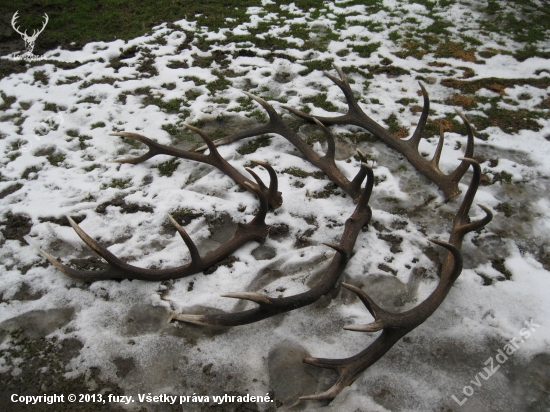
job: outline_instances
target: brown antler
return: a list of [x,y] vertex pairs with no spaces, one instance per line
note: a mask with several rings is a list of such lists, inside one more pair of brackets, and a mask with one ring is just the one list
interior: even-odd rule
[[[184,229],[170,216],[169,217],[189,249],[192,261],[186,265],[168,269],[145,269],[126,264],[90,237],[68,216],[69,223],[85,243],[108,262],[110,268],[99,271],[86,271],[69,268],[61,263],[45,251],[40,250],[46,258],[63,273],[72,278],[89,282],[108,279],[135,279],[155,281],[185,277],[202,271],[221,261],[249,241],[256,241],[263,242],[268,232],[269,227],[265,222],[265,217],[268,210],[268,202],[267,195],[272,195],[278,193],[278,199],[282,199],[277,191],[277,178],[275,173],[269,165],[263,162],[257,162],[267,169],[272,179],[269,190],[251,169],[246,169],[258,183],[253,184],[239,173],[220,156],[213,145],[210,155],[201,155],[170,148],[159,144],[143,136],[131,133],[118,133],[119,136],[131,137],[148,145],[150,149],[147,154],[136,159],[122,159],[117,162],[124,163],[139,163],[158,154],[169,154],[180,157],[189,158],[214,165],[231,175],[240,176],[241,183],[249,190],[256,194],[260,201],[260,207],[254,219],[246,224],[238,224],[234,234],[229,240],[214,251],[201,258],[196,246]],[[212,143],[208,136],[199,129],[189,127],[198,132],[207,143]]]
[[[395,136],[366,115],[360,107],[342,70],[338,67],[334,66],[340,77],[339,79],[325,71],[324,75],[333,81],[344,93],[348,106],[348,112],[344,115],[330,118],[310,115],[299,110],[284,106],[289,111],[302,118],[313,121],[317,120],[326,125],[343,124],[350,124],[362,127],[405,156],[412,165],[442,190],[447,201],[459,195],[458,184],[468,169],[468,163],[464,161],[451,173],[446,175],[440,171],[438,164],[443,145],[443,131],[434,156],[431,161],[427,160],[420,155],[418,148],[426,123],[429,112],[429,96],[423,85],[419,83],[424,99],[424,105],[421,116],[413,136],[407,140],[403,140]],[[474,149],[473,132],[469,123],[462,113],[457,111],[467,129],[468,139],[464,157],[472,158]]]
[[147,145],[149,149],[147,153],[139,157],[113,160],[118,163],[138,164],[145,161],[157,155],[170,155],[176,157],[208,164],[217,168],[248,190],[253,192],[253,188],[259,189],[267,199],[268,203],[274,208],[279,208],[282,204],[282,197],[281,192],[278,192],[278,182],[276,174],[272,167],[265,162],[254,161],[267,169],[270,176],[270,185],[268,189],[259,179],[255,182],[242,175],[220,155],[216,147],[210,137],[202,130],[189,125],[184,125],[188,128],[194,131],[201,136],[210,152],[208,155],[178,149],[160,144],[142,135],[134,133],[126,132],[113,133],[112,136],[128,137],[143,143]]
[[306,292],[291,296],[279,298],[272,298],[260,293],[252,292],[226,293],[220,296],[249,300],[258,304],[257,308],[235,313],[199,315],[173,314],[172,319],[200,325],[233,326],[248,324],[311,304],[333,289],[335,284],[340,277],[347,263],[351,257],[356,240],[363,226],[369,223],[372,215],[371,209],[368,205],[373,186],[374,178],[372,170],[366,163],[362,163],[362,168],[367,175],[366,187],[358,200],[354,213],[345,221],[345,228],[339,244],[322,243],[336,251],[331,263],[317,285]]
[[490,222],[492,218],[492,212],[484,206],[478,205],[485,211],[486,216],[479,220],[470,222],[468,215],[471,206],[481,178],[481,172],[479,164],[474,159],[462,158],[463,161],[472,165],[474,173],[467,192],[459,209],[453,221],[453,226],[448,243],[433,239],[429,241],[444,247],[447,251],[440,273],[439,284],[426,300],[416,307],[408,311],[400,313],[392,313],[382,309],[362,290],[354,286],[345,283],[341,285],[357,294],[363,303],[374,318],[374,322],[364,325],[349,325],[343,328],[351,331],[371,332],[382,331],[381,335],[368,347],[357,355],[344,359],[304,358],[304,362],[316,366],[335,370],[338,374],[338,378],[332,387],[321,394],[299,397],[303,400],[311,400],[332,399],[355,380],[357,376],[383,356],[396,342],[412,330],[424,322],[442,303],[462,270],[462,258],[460,250],[464,236],[469,232],[480,229]]
[[[298,149],[310,163],[316,166],[324,172],[329,178],[333,182],[356,201],[361,194],[361,184],[365,177],[366,173],[366,169],[362,167],[350,183],[346,177],[337,167],[335,161],[335,144],[334,137],[329,129],[316,119],[312,118],[323,131],[327,139],[327,152],[322,156],[318,154],[295,132],[285,123],[282,118],[269,103],[262,99],[247,92],[243,92],[252,99],[259,103],[267,112],[270,120],[268,124],[251,130],[238,133],[227,138],[217,140],[212,144],[216,146],[230,143],[245,138],[267,133],[275,133],[284,137]],[[361,162],[366,162],[366,157],[357,149]],[[197,151],[203,150],[210,147],[205,145],[197,149]]]

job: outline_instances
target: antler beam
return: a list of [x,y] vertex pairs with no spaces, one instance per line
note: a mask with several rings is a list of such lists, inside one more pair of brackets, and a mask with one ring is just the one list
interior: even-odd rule
[[[245,138],[267,133],[273,133],[281,135],[296,147],[310,163],[316,166],[324,172],[329,178],[333,182],[356,202],[361,194],[361,184],[365,177],[366,169],[361,168],[351,182],[347,178],[337,167],[335,161],[335,145],[334,136],[328,128],[316,119],[312,119],[321,129],[327,138],[328,148],[326,153],[322,156],[318,154],[295,132],[285,123],[282,118],[269,103],[262,99],[247,92],[242,92],[261,105],[266,111],[269,117],[269,123],[261,127],[239,133],[226,138],[218,140],[212,143],[216,146],[230,143]],[[357,149],[361,162],[366,162],[365,156]],[[205,145],[197,149],[198,152],[210,147]]]
[[[334,82],[344,93],[348,106],[348,112],[344,115],[336,117],[329,117],[313,116],[296,109],[285,107],[289,111],[302,118],[312,121],[319,121],[326,125],[345,124],[352,124],[364,128],[394,149],[403,154],[412,165],[442,190],[447,202],[460,194],[458,184],[468,168],[468,163],[464,161],[451,173],[446,175],[440,170],[438,164],[443,145],[443,133],[441,129],[441,137],[432,160],[427,160],[420,155],[418,148],[428,118],[430,102],[428,94],[423,84],[419,83],[424,101],[423,109],[413,136],[407,140],[403,140],[392,134],[365,114],[357,102],[346,76],[338,66],[333,65],[338,73],[339,78],[325,72],[324,75]],[[469,158],[473,156],[474,147],[473,132],[471,126],[463,114],[457,111],[466,127],[468,135],[465,157]]]
[[[256,181],[254,185],[248,180],[241,179],[244,186],[258,197],[260,201],[260,208],[252,221],[246,224],[239,224],[232,237],[225,243],[214,251],[201,258],[196,246],[184,229],[169,215],[170,220],[186,244],[190,252],[191,260],[190,264],[168,269],[146,269],[126,264],[89,236],[67,215],[69,222],[81,239],[91,248],[108,262],[110,268],[99,271],[87,271],[74,269],[62,264],[47,252],[41,250],[42,254],[56,267],[63,273],[72,278],[89,282],[110,279],[135,279],[157,281],[185,277],[202,271],[224,259],[249,241],[263,242],[268,234],[269,226],[264,222],[268,209],[268,196],[277,193],[277,178],[270,166],[263,162],[257,162],[268,169],[272,179],[269,190],[251,169],[246,169]],[[150,150],[146,155],[136,159],[122,159],[117,162],[124,163],[138,163],[158,154],[180,154],[197,156],[206,163],[212,164],[243,177],[219,155],[214,146],[209,155],[199,155],[162,146],[143,136],[129,133],[124,134],[120,133],[116,135],[123,135],[143,142],[149,146]],[[192,128],[198,130],[206,141],[212,141],[199,129]],[[222,159],[223,162],[216,163],[215,159]]]
[[370,313],[374,318],[374,322],[364,325],[349,325],[343,328],[350,331],[375,332],[382,330],[381,335],[368,347],[357,355],[344,359],[305,358],[303,362],[319,367],[335,370],[338,374],[338,378],[332,387],[320,394],[300,397],[301,400],[314,400],[333,399],[347,386],[351,384],[361,373],[379,359],[401,338],[424,322],[441,304],[449,292],[452,286],[462,271],[462,258],[460,250],[464,236],[468,233],[482,228],[492,220],[492,212],[487,208],[479,204],[486,214],[484,218],[470,222],[468,214],[481,179],[481,172],[479,164],[474,159],[462,158],[461,160],[472,165],[474,173],[467,192],[455,216],[449,242],[444,242],[430,238],[430,241],[448,249],[440,272],[440,279],[438,285],[426,300],[411,310],[399,313],[392,313],[380,308],[368,294],[356,287],[342,282],[342,285],[357,294]]
[[269,204],[274,208],[279,208],[282,204],[282,197],[281,192],[278,192],[278,181],[275,172],[270,165],[264,162],[254,161],[258,164],[266,168],[270,176],[270,185],[268,189],[261,181],[254,182],[241,174],[220,155],[216,147],[211,139],[203,130],[189,125],[184,125],[195,132],[205,141],[206,147],[210,150],[209,154],[204,154],[187,151],[174,148],[160,144],[140,134],[127,132],[121,132],[110,134],[114,136],[127,137],[138,141],[148,146],[149,150],[146,154],[136,158],[129,158],[113,160],[118,163],[136,164],[141,163],[157,155],[170,155],[176,157],[208,164],[217,168],[248,190],[254,192],[254,188],[259,189],[266,197]]
[[257,308],[235,313],[204,315],[173,314],[172,319],[200,325],[225,326],[234,326],[252,323],[286,312],[294,310],[311,304],[334,288],[352,254],[357,237],[361,231],[362,227],[368,224],[372,216],[372,212],[368,203],[372,191],[374,179],[372,170],[366,163],[362,163],[362,168],[367,175],[366,187],[358,200],[357,205],[352,215],[346,220],[343,234],[338,244],[328,243],[323,243],[336,251],[331,263],[317,285],[306,292],[291,296],[279,298],[272,298],[260,293],[252,292],[226,293],[220,296],[248,300],[258,304]]

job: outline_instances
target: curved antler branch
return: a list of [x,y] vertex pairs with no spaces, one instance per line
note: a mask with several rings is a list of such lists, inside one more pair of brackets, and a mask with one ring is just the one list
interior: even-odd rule
[[269,226],[264,222],[268,209],[268,203],[265,194],[256,186],[245,182],[249,189],[254,192],[260,201],[260,207],[254,219],[246,224],[238,224],[233,236],[216,250],[209,253],[202,259],[196,246],[184,229],[169,215],[170,220],[188,247],[191,257],[191,263],[168,269],[144,269],[125,263],[85,233],[74,220],[67,216],[69,222],[77,234],[87,245],[108,262],[108,269],[97,271],[90,271],[74,269],[64,265],[48,253],[42,250],[42,254],[56,267],[64,274],[74,279],[90,282],[111,279],[134,279],[156,281],[186,277],[202,271],[214,265],[227,257],[249,241],[263,242],[268,234]]
[[[296,115],[304,119],[312,121],[317,120],[326,125],[345,124],[351,124],[364,128],[394,149],[403,154],[412,165],[442,190],[447,201],[459,195],[458,184],[468,168],[468,163],[463,163],[453,172],[447,175],[441,172],[438,165],[443,143],[440,141],[433,159],[429,161],[423,158],[417,150],[428,118],[430,102],[428,94],[424,86],[419,82],[424,101],[422,113],[415,131],[410,139],[406,140],[401,139],[392,134],[365,114],[359,105],[352,91],[346,76],[339,67],[335,66],[340,79],[328,73],[323,73],[343,91],[348,105],[348,112],[343,115],[331,118],[311,115],[296,109],[284,107]],[[468,140],[465,157],[473,157],[473,134],[471,126],[465,117],[457,111],[468,131]]]
[[[361,186],[362,180],[356,179],[351,183],[347,178],[337,167],[335,161],[335,146],[334,137],[328,128],[319,123],[319,125],[327,138],[328,149],[323,157],[318,154],[295,132],[289,126],[285,124],[282,118],[269,103],[259,97],[253,95],[245,91],[245,94],[262,106],[268,114],[270,120],[268,124],[260,128],[262,133],[275,133],[281,135],[297,148],[311,164],[315,165],[320,169],[339,187],[348,195],[356,201],[361,193]],[[250,137],[259,134],[255,128],[254,134],[250,131],[245,133],[241,133],[213,142],[216,146],[236,141],[245,137]],[[288,110],[293,111],[295,110],[285,106],[281,106]],[[199,150],[205,149],[208,146],[202,146]]]
[[171,319],[178,320],[183,322],[201,325],[226,326],[236,326],[255,322],[311,304],[334,288],[335,284],[340,277],[352,253],[357,238],[363,226],[369,223],[372,213],[368,204],[372,190],[374,178],[372,170],[367,164],[361,163],[367,174],[367,181],[366,186],[358,200],[357,205],[352,215],[345,221],[345,228],[339,244],[323,243],[337,252],[332,259],[331,263],[319,282],[312,288],[306,292],[291,296],[279,298],[272,298],[259,293],[250,292],[227,293],[222,296],[249,300],[258,303],[258,307],[241,312],[220,314],[202,315],[172,314]]
[[440,272],[439,282],[437,286],[428,298],[414,308],[404,312],[394,313],[381,309],[368,294],[356,287],[342,282],[343,286],[356,293],[375,320],[371,323],[363,325],[348,325],[343,329],[361,332],[373,332],[382,331],[379,337],[369,346],[357,355],[342,359],[304,358],[303,362],[316,366],[335,370],[338,374],[336,381],[329,389],[319,394],[300,397],[300,400],[314,400],[333,399],[347,386],[351,384],[360,374],[379,359],[400,339],[428,319],[442,303],[462,270],[462,257],[460,249],[465,234],[478,229],[490,222],[492,214],[487,208],[481,206],[486,212],[486,217],[475,222],[468,223],[468,214],[480,180],[480,166],[474,159],[464,158],[463,162],[473,165],[474,173],[467,192],[455,216],[448,243],[430,238],[430,241],[444,247],[447,251]]
[[145,161],[157,155],[167,155],[208,164],[217,168],[246,189],[252,191],[245,183],[249,183],[254,187],[259,188],[267,198],[270,205],[274,208],[279,208],[282,204],[282,194],[277,191],[278,184],[277,177],[273,169],[266,162],[256,162],[268,170],[271,179],[269,188],[260,188],[255,182],[244,176],[239,172],[220,155],[216,147],[209,136],[202,130],[190,125],[184,125],[195,132],[204,140],[210,150],[209,154],[196,153],[175,148],[160,144],[140,134],[127,132],[121,132],[110,134],[112,136],[117,136],[130,138],[145,144],[149,149],[147,153],[136,158],[128,158],[113,160],[115,162],[120,163],[137,164]]

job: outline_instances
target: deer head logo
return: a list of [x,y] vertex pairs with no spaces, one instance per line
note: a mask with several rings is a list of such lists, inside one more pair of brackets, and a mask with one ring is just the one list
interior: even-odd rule
[[14,30],[19,34],[20,34],[25,43],[26,55],[32,56],[36,40],[39,35],[44,29],[49,21],[49,17],[45,12],[44,16],[44,22],[42,28],[39,30],[34,30],[32,35],[27,35],[27,31],[21,32],[16,25],[16,21],[18,18],[18,10],[13,15],[11,23]]

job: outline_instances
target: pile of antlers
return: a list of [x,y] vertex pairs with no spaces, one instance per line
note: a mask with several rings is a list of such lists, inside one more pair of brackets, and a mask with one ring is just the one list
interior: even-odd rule
[[443,144],[443,131],[433,158],[429,162],[419,154],[418,147],[429,114],[429,97],[421,83],[424,102],[422,113],[413,136],[407,140],[397,138],[367,116],[358,105],[346,77],[340,68],[335,67],[340,77],[325,73],[344,93],[350,110],[344,115],[332,118],[312,116],[288,107],[284,107],[298,116],[316,123],[326,135],[328,148],[324,157],[318,154],[284,122],[281,116],[266,101],[249,93],[244,92],[263,107],[269,115],[269,121],[266,125],[213,142],[206,133],[192,126],[186,126],[199,134],[206,144],[202,149],[210,149],[208,154],[195,153],[165,146],[139,134],[123,132],[112,135],[131,138],[148,145],[149,151],[141,157],[117,160],[121,163],[137,164],[161,154],[197,161],[215,166],[243,187],[257,196],[260,206],[253,220],[246,224],[239,224],[232,237],[217,249],[202,257],[194,243],[182,227],[170,216],[171,221],[190,251],[191,260],[189,264],[169,269],[145,269],[126,264],[90,237],[68,216],[70,224],[85,243],[108,262],[108,269],[99,271],[86,271],[69,268],[42,250],[43,255],[63,273],[72,278],[87,282],[109,279],[136,279],[156,281],[180,278],[201,272],[224,259],[250,240],[262,242],[269,233],[265,218],[270,206],[275,209],[282,205],[282,197],[278,189],[276,172],[265,162],[256,162],[268,171],[271,180],[268,188],[252,170],[247,169],[254,181],[242,175],[218,153],[216,146],[267,133],[275,133],[284,137],[298,149],[308,161],[320,169],[356,203],[355,212],[346,220],[344,231],[339,243],[323,243],[336,251],[330,264],[316,285],[306,292],[291,296],[275,298],[256,292],[227,293],[221,296],[252,301],[257,304],[255,308],[235,313],[202,315],[172,314],[174,320],[200,325],[234,326],[248,324],[311,304],[334,288],[352,254],[357,237],[363,227],[369,223],[372,213],[368,204],[374,181],[373,173],[363,153],[357,150],[362,165],[353,180],[348,180],[335,164],[335,138],[325,125],[350,124],[362,127],[404,155],[412,165],[441,189],[447,201],[459,195],[458,183],[471,165],[473,172],[472,180],[454,219],[448,242],[434,239],[429,240],[447,250],[440,271],[438,285],[428,298],[413,309],[395,314],[380,308],[370,296],[358,287],[345,283],[341,285],[357,294],[375,321],[365,325],[348,325],[343,329],[364,332],[382,332],[376,340],[361,353],[346,359],[304,358],[304,363],[335,370],[339,376],[331,388],[319,394],[304,396],[299,399],[333,399],[360,374],[379,359],[401,338],[424,322],[441,304],[461,272],[463,262],[460,250],[464,236],[468,233],[482,228],[492,220],[491,210],[479,205],[487,214],[481,219],[471,222],[468,215],[481,179],[480,166],[473,158],[473,131],[465,117],[459,113],[467,129],[468,139],[465,156],[457,169],[448,175],[443,174],[438,166]]

